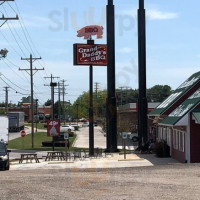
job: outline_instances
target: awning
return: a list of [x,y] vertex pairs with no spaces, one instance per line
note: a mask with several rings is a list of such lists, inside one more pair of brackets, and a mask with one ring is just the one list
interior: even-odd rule
[[195,121],[195,123],[200,124],[200,112],[192,112],[192,116]]

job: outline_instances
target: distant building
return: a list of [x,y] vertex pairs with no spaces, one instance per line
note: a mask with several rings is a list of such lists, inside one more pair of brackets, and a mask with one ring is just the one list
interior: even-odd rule
[[[118,107],[118,112],[117,110],[118,116],[118,124],[119,126],[123,126],[131,132],[133,131],[137,131],[138,123],[138,116],[137,107],[137,103],[130,103]],[[155,102],[150,102],[152,103],[148,103],[148,113],[158,106],[161,103]],[[151,130],[152,130],[152,120],[149,120],[148,123],[149,134],[149,138],[155,138],[155,134],[154,136]]]

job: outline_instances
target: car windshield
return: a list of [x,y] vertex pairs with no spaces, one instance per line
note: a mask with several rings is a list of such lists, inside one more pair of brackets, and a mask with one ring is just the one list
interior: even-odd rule
[[5,153],[6,151],[5,145],[1,143],[0,144],[0,153]]

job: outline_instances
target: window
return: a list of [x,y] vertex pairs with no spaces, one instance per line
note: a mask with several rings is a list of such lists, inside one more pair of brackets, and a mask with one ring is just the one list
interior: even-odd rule
[[174,149],[178,149],[178,135],[177,130],[174,130],[173,133],[173,147]]
[[184,148],[185,138],[184,140],[185,136],[185,132],[181,131],[180,130],[179,137],[179,150],[183,152],[184,152]]
[[173,148],[178,150],[184,152],[185,140],[185,132],[183,131],[178,130],[174,129],[173,132]]

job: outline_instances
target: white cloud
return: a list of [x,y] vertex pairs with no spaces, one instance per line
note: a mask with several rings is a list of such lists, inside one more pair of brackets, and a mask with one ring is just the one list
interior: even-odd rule
[[125,48],[121,48],[117,50],[117,52],[122,53],[129,53],[133,52],[133,49],[128,47],[123,47]]
[[[149,20],[166,20],[178,18],[178,13],[172,12],[168,12],[162,11],[155,9],[146,9],[146,15]],[[131,16],[135,18],[137,17],[137,9],[132,9],[128,10],[125,10],[119,13],[122,15],[127,15]]]
[[147,17],[151,20],[161,20],[174,19],[178,17],[178,14],[177,13],[169,12],[164,12],[157,10],[150,10],[148,11],[147,9]]

